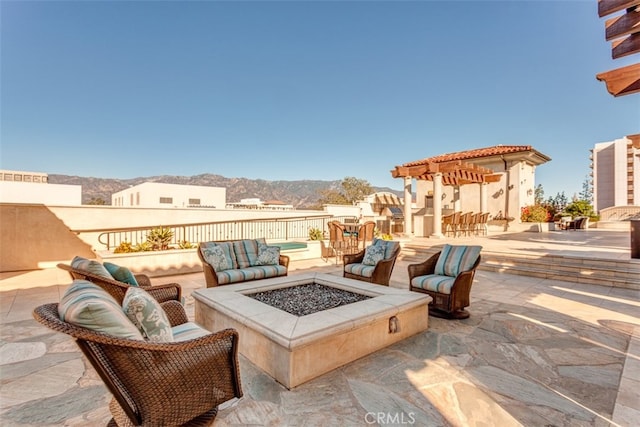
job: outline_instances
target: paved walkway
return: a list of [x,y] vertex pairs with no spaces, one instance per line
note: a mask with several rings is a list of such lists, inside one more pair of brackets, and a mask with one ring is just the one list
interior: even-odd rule
[[[476,425],[497,426],[634,426],[640,418],[640,299],[637,290],[624,289],[478,271],[472,292],[471,317],[460,322],[429,318],[429,330],[336,370],[292,390],[285,389],[241,356],[240,360],[244,397],[223,406],[215,422],[216,426],[355,426],[378,425],[460,426]],[[36,305],[59,300],[70,280],[66,273],[56,269],[0,274],[0,425],[10,426],[105,425],[110,417],[107,406],[110,397],[96,373],[87,365],[72,340],[38,325],[30,315]],[[472,242],[482,244],[486,250],[561,254],[629,260],[629,233],[589,231],[585,232],[525,233],[474,238]],[[153,279],[154,283],[180,282],[185,290],[187,312],[193,317],[192,290],[205,286],[202,273]],[[317,260],[291,262],[290,274],[309,270],[341,275],[341,266]],[[400,258],[393,272],[391,287],[407,288],[407,262]],[[468,239],[413,239],[414,244],[464,243]]]

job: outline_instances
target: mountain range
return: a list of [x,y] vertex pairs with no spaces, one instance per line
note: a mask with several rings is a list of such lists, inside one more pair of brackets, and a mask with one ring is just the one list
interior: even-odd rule
[[[48,183],[57,184],[82,185],[82,204],[98,204],[101,199],[106,205],[111,205],[111,195],[132,186],[147,182],[220,187],[226,188],[226,198],[228,203],[237,202],[246,198],[258,198],[264,201],[279,201],[285,204],[290,204],[297,208],[306,208],[317,207],[323,190],[340,190],[341,181],[306,180],[288,181],[271,181],[259,179],[235,178],[229,178],[213,174],[204,174],[192,176],[173,176],[167,175],[126,179],[119,179],[84,177],[54,174],[48,174]],[[382,191],[387,191],[402,197],[403,192],[384,187],[372,187],[375,192]]]

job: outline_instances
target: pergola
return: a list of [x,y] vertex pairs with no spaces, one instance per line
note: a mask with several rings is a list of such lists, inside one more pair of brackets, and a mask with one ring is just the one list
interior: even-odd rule
[[[612,42],[612,58],[616,59],[630,55],[640,53],[640,0],[598,0],[598,13],[601,18],[624,10],[624,13],[605,20],[605,39]],[[600,81],[604,81],[610,94],[616,97],[640,92],[640,63],[630,65],[597,74],[596,78]]]
[[[449,160],[439,161],[437,157],[396,166],[391,172],[393,178],[405,178],[405,200],[411,200],[411,179],[433,181],[433,209],[434,213],[433,222],[434,237],[442,234],[441,226],[442,216],[441,212],[442,204],[442,186],[460,186],[470,184],[483,184],[500,181],[502,174],[495,174],[493,170],[459,160]],[[405,203],[405,222],[411,218],[411,203]],[[481,200],[487,195],[481,194]],[[483,191],[485,186],[480,186]],[[407,224],[405,230],[409,230]]]

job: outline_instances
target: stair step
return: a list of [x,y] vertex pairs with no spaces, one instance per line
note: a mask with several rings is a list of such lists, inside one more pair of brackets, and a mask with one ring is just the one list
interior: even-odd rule
[[[624,260],[584,258],[572,256],[552,255],[543,255],[482,251],[482,262],[477,269],[485,271],[499,272],[571,282],[601,285],[640,290],[640,262],[633,260]],[[420,262],[439,251],[440,247],[427,247],[408,245],[403,248],[403,260],[410,262]]]

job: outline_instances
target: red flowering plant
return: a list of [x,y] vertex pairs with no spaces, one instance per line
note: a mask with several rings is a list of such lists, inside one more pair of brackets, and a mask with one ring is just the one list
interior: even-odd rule
[[552,215],[545,206],[538,204],[535,205],[525,206],[521,209],[521,222],[547,222],[551,221]]

